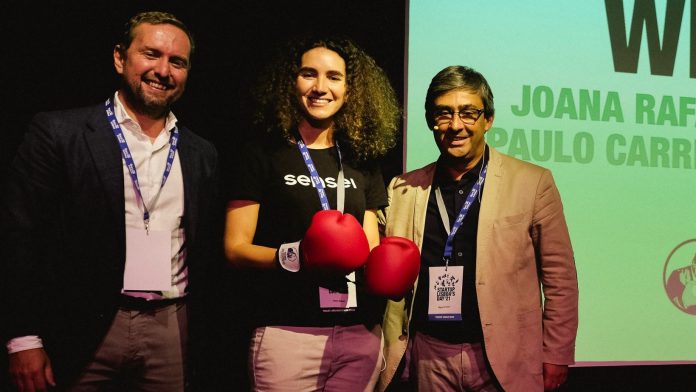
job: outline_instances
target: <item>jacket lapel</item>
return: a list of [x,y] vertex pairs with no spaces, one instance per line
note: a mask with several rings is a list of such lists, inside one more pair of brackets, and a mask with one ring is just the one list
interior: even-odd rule
[[483,192],[481,209],[479,215],[479,227],[483,223],[492,223],[491,220],[493,216],[493,212],[497,207],[501,201],[501,191],[500,186],[504,173],[503,161],[498,151],[491,148],[490,151],[490,159],[488,166]]
[[124,212],[124,187],[123,166],[121,154],[119,147],[105,113],[103,109],[103,105],[99,105],[94,108],[93,114],[88,118],[88,127],[92,130],[85,133],[86,142],[97,171],[105,196],[118,222],[123,223],[125,219]]
[[477,238],[477,275],[486,263],[480,261],[488,258],[488,250],[493,230],[493,225],[498,208],[502,202],[501,184],[504,174],[503,161],[498,151],[489,147],[490,155],[480,208]]
[[427,213],[427,206],[434,176],[436,165],[433,163],[426,167],[423,173],[422,178],[418,179],[418,183],[415,187],[415,192],[416,192],[414,205],[413,220],[414,218],[413,226],[415,230],[414,235],[415,242],[421,249],[424,234],[426,213]]
[[177,149],[177,154],[179,154],[179,161],[181,166],[184,188],[184,224],[187,242],[192,243],[195,238],[197,230],[196,222],[198,222],[197,198],[198,194],[196,191],[199,186],[198,182],[199,178],[195,174],[199,172],[198,167],[197,150],[193,140],[190,136],[187,129],[180,127],[180,140]]

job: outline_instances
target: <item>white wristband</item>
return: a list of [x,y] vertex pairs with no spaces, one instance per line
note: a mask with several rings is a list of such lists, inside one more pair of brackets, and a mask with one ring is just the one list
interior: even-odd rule
[[281,244],[278,250],[278,255],[279,263],[283,269],[292,272],[298,272],[300,269],[300,260],[299,249],[301,241],[296,241],[298,242]]

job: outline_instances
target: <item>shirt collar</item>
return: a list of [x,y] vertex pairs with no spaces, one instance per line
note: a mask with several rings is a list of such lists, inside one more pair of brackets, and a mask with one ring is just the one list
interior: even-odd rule
[[[131,131],[142,133],[141,127],[135,120],[130,117],[121,101],[120,102],[118,90],[114,95],[113,99],[115,116],[118,124]],[[177,121],[176,116],[170,110],[165,121],[164,131],[170,132],[175,128]]]

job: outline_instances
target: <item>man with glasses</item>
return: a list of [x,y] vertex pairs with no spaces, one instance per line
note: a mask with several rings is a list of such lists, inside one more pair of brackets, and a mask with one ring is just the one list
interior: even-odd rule
[[493,94],[484,76],[468,67],[450,66],[439,72],[431,81],[425,101],[426,118],[440,152],[439,160],[422,168],[394,178],[388,188],[390,206],[386,213],[386,235],[410,238],[421,247],[421,274],[412,292],[400,301],[389,301],[384,321],[386,368],[381,374],[380,391],[409,378],[416,390],[519,391],[555,390],[566,381],[569,364],[574,363],[574,349],[578,318],[577,312],[578,292],[573,254],[559,194],[551,174],[547,169],[507,156],[487,146],[484,135],[493,125],[494,111]]

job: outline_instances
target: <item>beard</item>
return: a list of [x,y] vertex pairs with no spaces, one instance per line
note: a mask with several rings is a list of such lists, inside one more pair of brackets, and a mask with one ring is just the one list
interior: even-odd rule
[[162,97],[156,97],[146,94],[140,82],[133,86],[126,81],[124,81],[122,90],[124,93],[125,97],[134,110],[147,116],[154,119],[161,119],[167,116],[173,103],[180,97],[181,93],[174,95],[169,95]]

